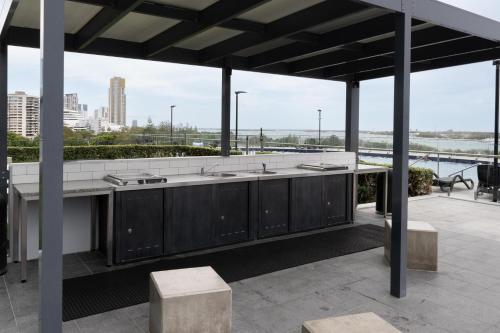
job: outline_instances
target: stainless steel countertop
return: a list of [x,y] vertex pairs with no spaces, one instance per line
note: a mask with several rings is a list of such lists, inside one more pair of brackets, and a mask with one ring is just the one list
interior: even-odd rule
[[[67,196],[80,196],[77,194],[81,194],[83,196],[87,196],[104,192],[113,192],[116,186],[110,183],[103,180],[81,180],[79,181],[67,181],[63,182],[63,194]],[[13,185],[15,189],[23,199],[30,200],[36,200],[39,195],[39,183],[26,183],[24,184],[15,184]]]
[[[388,168],[377,166],[363,165],[359,164],[356,169],[343,170],[321,171],[308,170],[295,168],[277,169],[269,169],[277,174],[254,174],[247,171],[228,171],[228,173],[233,173],[237,176],[223,178],[219,177],[201,176],[200,174],[176,175],[166,176],[168,180],[167,183],[162,183],[118,186],[102,180],[67,181],[63,183],[64,189],[64,194],[68,196],[76,196],[80,193],[84,196],[92,195],[92,192],[99,193],[105,191],[124,191],[173,187],[202,185],[248,181],[279,179],[289,178],[319,176],[342,174],[353,174],[384,172],[388,170]],[[14,184],[15,189],[24,199],[33,200],[38,197],[39,189],[38,183],[30,183],[28,184]]]

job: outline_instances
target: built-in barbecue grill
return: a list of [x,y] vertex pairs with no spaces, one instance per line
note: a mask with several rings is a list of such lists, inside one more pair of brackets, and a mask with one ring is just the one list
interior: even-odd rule
[[132,185],[138,185],[160,183],[167,183],[167,178],[162,176],[154,175],[147,173],[136,173],[134,174],[126,174],[106,175],[103,179],[114,184],[119,186]]
[[348,166],[344,165],[330,164],[323,163],[320,163],[316,164],[301,164],[297,166],[297,168],[318,171],[326,171],[343,170],[347,170]]

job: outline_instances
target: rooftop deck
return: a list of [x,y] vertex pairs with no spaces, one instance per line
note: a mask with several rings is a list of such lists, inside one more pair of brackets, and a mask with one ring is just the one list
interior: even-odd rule
[[[477,202],[472,201],[472,192],[457,187],[450,198],[438,192],[430,196],[411,199],[409,205],[410,218],[429,222],[439,230],[439,273],[408,271],[408,296],[400,300],[389,295],[389,265],[384,261],[382,248],[340,257],[260,276],[231,284],[233,291],[233,332],[300,332],[301,323],[305,320],[343,314],[371,311],[380,315],[404,332],[500,332],[500,222],[499,218],[500,205],[491,203],[484,198]],[[13,332],[36,332],[38,323],[37,262],[30,262],[28,282],[22,285],[18,281],[18,265],[11,264],[9,273],[0,279],[0,333]],[[64,332],[148,332],[148,303],[63,323]],[[65,256],[65,277],[73,277],[103,270],[102,257],[86,253]],[[383,219],[374,213],[373,207],[369,206],[358,209],[358,222],[382,225]]]

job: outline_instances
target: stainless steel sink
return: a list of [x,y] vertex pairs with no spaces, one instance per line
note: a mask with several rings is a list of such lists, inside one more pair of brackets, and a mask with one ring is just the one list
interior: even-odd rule
[[256,174],[260,174],[264,175],[269,174],[274,174],[278,173],[274,171],[262,170],[252,170],[254,171],[249,171],[249,173]]
[[209,173],[204,173],[203,176],[209,177],[213,177],[222,178],[233,177],[237,175],[233,173],[217,172],[211,172]]

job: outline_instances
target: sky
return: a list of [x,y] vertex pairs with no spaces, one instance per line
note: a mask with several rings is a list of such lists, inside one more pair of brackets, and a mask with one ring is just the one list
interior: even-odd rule
[[[107,106],[109,79],[114,76],[126,77],[127,111],[127,123],[137,120],[140,125],[146,123],[149,116],[156,123],[170,120],[170,105],[175,104],[174,124],[187,124],[201,128],[220,128],[221,69],[69,53],[65,53],[65,93],[78,92],[80,103],[88,104],[91,112],[101,106]],[[254,73],[233,70],[232,81],[232,90],[246,90],[248,94],[240,95],[239,112],[239,129],[317,129],[317,109],[322,109],[322,128],[326,130],[343,130],[345,122],[345,83]],[[446,130],[493,131],[494,121],[494,68],[490,62],[412,74],[411,81],[411,106],[410,129],[415,130]],[[361,82],[360,95],[360,129],[371,131],[392,130],[393,104],[393,77]],[[9,92],[23,91],[39,96],[40,86],[39,49],[9,47]],[[497,0],[444,0],[448,3],[500,21],[500,5]],[[234,128],[234,94],[233,94],[231,123]]]

